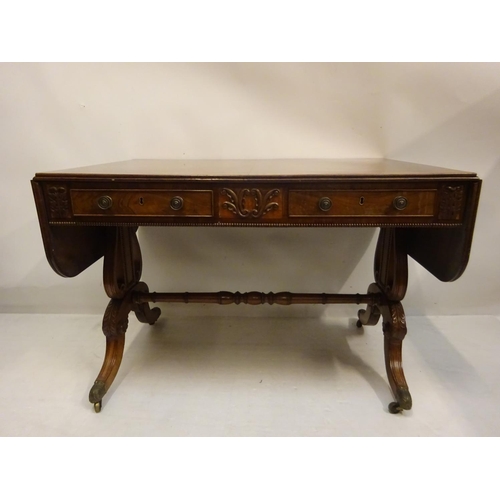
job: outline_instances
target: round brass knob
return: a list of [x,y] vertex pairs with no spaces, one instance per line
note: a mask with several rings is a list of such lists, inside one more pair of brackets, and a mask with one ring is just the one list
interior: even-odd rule
[[182,209],[183,205],[184,202],[182,197],[178,196],[176,196],[172,198],[170,202],[170,208],[177,211],[181,209]]
[[330,198],[328,197],[324,197],[319,200],[319,209],[326,212],[330,210],[332,206],[332,202]]
[[98,199],[97,203],[100,209],[105,210],[109,209],[112,205],[112,199],[111,197],[106,195],[107,196],[102,196]]
[[407,207],[408,203],[408,199],[403,196],[397,196],[393,201],[393,206],[398,210],[403,210]]

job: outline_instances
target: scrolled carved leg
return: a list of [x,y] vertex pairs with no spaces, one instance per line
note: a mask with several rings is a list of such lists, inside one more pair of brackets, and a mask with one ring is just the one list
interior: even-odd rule
[[[358,319],[357,324],[358,329],[364,325],[375,325],[378,323],[380,316],[380,311],[377,305],[368,305],[366,309],[360,309],[358,312]],[[375,282],[369,286],[367,294],[375,293],[373,294],[379,294],[382,292]]]
[[106,337],[106,349],[104,362],[100,371],[89,394],[89,400],[94,406],[95,411],[99,412],[102,404],[102,400],[112,383],[119,369],[123,355],[125,340],[125,333],[128,326],[128,315],[131,309],[131,303],[130,296],[128,295],[123,299],[111,299],[104,314],[103,323],[103,332]]
[[138,304],[133,301],[134,292],[148,292],[148,288],[145,283],[139,282],[121,299],[111,299],[106,309],[102,324],[103,332],[106,337],[106,349],[104,362],[91,390],[90,389],[89,400],[93,405],[96,412],[100,412],[102,404],[102,400],[115,378],[120,366],[124,351],[125,335],[128,325],[128,317],[130,312],[134,311],[139,321],[145,323],[154,324],[160,314],[160,309],[156,308],[150,309],[148,304]]
[[383,317],[384,348],[386,370],[389,382],[396,401],[388,406],[391,413],[399,413],[403,410],[409,410],[412,406],[412,400],[405,377],[402,364],[402,346],[403,340],[407,332],[406,320],[404,310],[401,302],[389,301],[379,307]]
[[160,314],[159,308],[150,309],[148,304],[135,303],[133,299],[134,292],[149,292],[146,284],[139,281],[142,269],[142,258],[136,232],[138,227],[116,227],[109,235],[107,243],[104,261],[103,278],[105,291],[111,299],[104,315],[103,322],[103,332],[106,337],[106,347],[105,358],[101,369],[89,394],[89,399],[97,413],[101,410],[102,400],[115,378],[120,366],[124,350],[125,334],[128,324],[128,315],[133,310],[140,322],[154,324]]
[[369,294],[379,294],[374,305],[369,306],[364,310],[359,310],[357,326],[368,325],[375,325],[382,315],[383,320],[384,346],[385,363],[388,380],[396,401],[389,405],[389,411],[394,414],[412,408],[412,400],[405,377],[402,364],[402,344],[407,331],[404,309],[401,303],[406,293],[408,278],[408,271],[406,245],[404,234],[393,228],[381,228],[378,240],[374,263],[374,274],[376,283],[371,284],[368,289]]

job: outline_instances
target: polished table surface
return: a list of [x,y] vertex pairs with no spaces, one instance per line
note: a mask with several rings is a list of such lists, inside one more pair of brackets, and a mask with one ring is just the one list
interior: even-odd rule
[[332,177],[395,177],[476,176],[475,173],[388,159],[368,158],[350,159],[285,159],[241,160],[193,159],[189,160],[175,159],[168,160],[160,159],[138,159],[114,162],[53,171],[46,173],[38,173],[37,176],[86,176],[138,177],[159,177],[163,178],[178,177],[272,177],[284,176],[289,177],[319,176]]
[[[441,281],[454,281],[467,267],[472,240],[481,184],[475,173],[386,159],[178,160],[131,160],[56,171],[37,173],[32,182],[46,256],[53,269],[62,276],[76,276],[104,255],[104,288],[111,300],[104,316],[103,329],[107,341],[105,360],[89,396],[97,412],[119,368],[129,312],[134,311],[139,321],[154,323],[160,312],[158,308],[150,309],[148,303],[165,301],[262,304],[332,303],[364,303],[367,307],[358,312],[358,326],[376,324],[382,315],[387,374],[395,400],[389,407],[391,413],[411,409],[411,398],[402,368],[401,347],[407,328],[401,302],[407,287],[407,257],[411,256]],[[363,295],[240,292],[197,293],[180,292],[150,293],[146,283],[140,282],[142,260],[136,232],[140,225],[172,226],[371,227],[381,227],[375,256],[374,281]]]

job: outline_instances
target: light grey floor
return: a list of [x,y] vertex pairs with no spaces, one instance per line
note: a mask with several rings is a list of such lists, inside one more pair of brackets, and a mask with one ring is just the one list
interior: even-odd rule
[[153,327],[141,324],[131,315],[124,358],[116,380],[104,400],[102,413],[96,415],[86,396],[101,366],[105,343],[101,328],[101,317],[92,315],[5,315],[0,315],[0,396],[2,400],[0,416],[0,435],[7,436],[500,436],[500,362],[500,319],[491,316],[407,317],[409,331],[404,344],[404,365],[414,404],[413,409],[401,415],[389,415],[387,406],[392,400],[384,369],[383,340],[380,325],[357,329],[352,318],[175,317],[161,320]]

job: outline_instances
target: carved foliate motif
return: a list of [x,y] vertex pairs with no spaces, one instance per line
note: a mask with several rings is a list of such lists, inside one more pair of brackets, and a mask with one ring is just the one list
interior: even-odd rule
[[124,307],[124,300],[116,299],[111,299],[105,312],[103,319],[103,331],[106,337],[111,338],[124,335],[128,327],[128,315],[132,307],[132,305]]
[[458,220],[461,216],[464,198],[464,185],[459,185],[457,186],[447,186],[442,189],[441,194],[440,201],[438,218],[448,220]]
[[248,189],[242,189],[239,195],[233,190],[228,188],[223,188],[220,193],[229,199],[222,204],[222,207],[242,218],[259,218],[271,211],[279,209],[279,203],[270,200],[277,197],[280,193],[279,189],[272,189],[263,194],[261,190],[256,188]]
[[388,335],[392,339],[403,340],[406,334],[406,319],[403,307],[401,302],[394,302],[390,301],[387,306],[390,315],[391,321],[384,324],[384,334]]
[[65,186],[50,186],[47,190],[50,215],[51,218],[71,218],[71,212],[69,207],[69,203],[68,192]]

